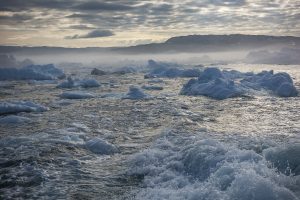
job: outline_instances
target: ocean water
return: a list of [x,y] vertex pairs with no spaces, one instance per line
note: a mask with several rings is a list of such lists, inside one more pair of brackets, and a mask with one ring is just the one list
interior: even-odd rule
[[[0,101],[26,100],[38,103],[50,109],[41,113],[22,113],[17,116],[29,118],[28,122],[17,124],[0,124],[0,198],[5,199],[216,199],[300,199],[300,97],[282,98],[274,96],[264,91],[257,91],[249,97],[241,97],[223,100],[215,100],[205,97],[194,97],[178,95],[181,88],[189,79],[183,78],[171,79],[163,78],[159,81],[151,81],[144,79],[142,73],[121,75],[90,76],[88,69],[67,69],[69,73],[76,71],[83,78],[95,78],[102,86],[98,88],[81,89],[82,91],[94,94],[95,98],[85,99],[62,99],[58,96],[64,92],[72,91],[72,89],[58,89],[55,82],[34,82],[14,81],[1,83]],[[300,66],[256,65],[235,64],[219,66],[224,69],[234,69],[245,72],[250,71],[258,72],[272,69],[276,72],[286,72],[291,75],[298,90],[300,90]],[[131,86],[141,86],[150,84],[163,87],[161,91],[144,90],[151,98],[135,100],[122,98],[128,91]]]

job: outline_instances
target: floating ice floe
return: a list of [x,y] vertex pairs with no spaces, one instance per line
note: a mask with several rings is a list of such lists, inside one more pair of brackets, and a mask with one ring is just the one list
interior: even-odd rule
[[276,73],[275,75],[272,70],[270,71],[264,71],[260,73],[248,77],[241,80],[241,83],[245,86],[258,90],[263,89],[271,90],[274,94],[283,97],[291,97],[299,95],[297,90],[293,84],[293,80],[291,79],[290,75],[284,72]]
[[73,79],[72,77],[68,77],[66,81],[63,82],[58,85],[57,84],[57,88],[67,88],[82,87],[86,88],[93,87],[99,87],[100,85],[98,81],[94,79],[85,79],[81,80],[77,79]]
[[223,99],[235,97],[240,96],[242,96],[244,92],[239,87],[235,85],[234,81],[224,78],[224,77],[221,71],[217,68],[206,68],[203,73],[202,72],[198,79],[192,79],[185,84],[182,89],[180,93],[180,94],[185,95],[195,95],[193,96],[200,95],[207,96],[216,99]]
[[[298,92],[293,84],[291,77],[286,73],[281,73],[273,74],[273,71],[268,72],[266,71],[257,74],[249,73],[240,73],[236,71],[221,71],[217,68],[206,68],[197,79],[192,79],[184,85],[180,93],[180,94],[185,95],[201,95],[210,97],[216,99],[223,99],[235,97],[242,96],[252,90],[259,90],[264,89],[272,91],[276,96],[286,97],[297,96]],[[238,78],[243,78],[238,84],[233,81]]]
[[9,124],[13,125],[20,124],[30,123],[32,121],[29,118],[25,117],[18,116],[14,115],[10,115],[8,116],[7,116],[0,118],[0,124]]
[[180,69],[178,65],[176,64],[172,64],[160,62],[156,62],[153,60],[149,60],[148,62],[148,66],[151,70],[151,72],[150,73],[145,75],[144,78],[166,77],[170,78],[183,77],[197,77],[200,75],[201,71],[198,69]]
[[110,155],[116,153],[120,152],[119,151],[117,147],[115,145],[111,144],[108,142],[99,138],[94,138],[88,141],[87,141],[85,145],[87,149],[94,153],[99,154],[106,155]]
[[[287,163],[293,159],[291,156],[284,158],[284,156],[278,156],[283,152],[279,150],[276,152],[273,160],[267,159],[261,155],[251,150],[243,150],[238,148],[233,145],[227,145],[211,139],[200,139],[204,137],[197,137],[189,135],[176,134],[171,132],[158,139],[154,145],[149,149],[135,155],[130,163],[128,174],[142,178],[142,187],[134,192],[135,199],[155,199],[176,200],[185,199],[189,200],[196,199],[202,199],[211,200],[220,199],[229,200],[233,199],[254,200],[263,200],[267,199],[278,200],[298,200],[297,196],[294,192],[300,185],[297,181],[299,177],[284,174],[271,167],[272,162],[276,167],[277,157],[281,161]],[[296,164],[299,166],[299,159]]]
[[17,113],[22,112],[43,112],[49,110],[47,107],[41,105],[28,101],[13,101],[9,102],[0,102],[0,115]]
[[79,84],[80,86],[85,88],[94,87],[99,87],[100,85],[98,81],[94,79],[84,79],[80,81]]
[[122,98],[127,99],[131,99],[135,100],[140,99],[150,98],[150,96],[149,95],[144,93],[140,88],[135,86],[132,86],[129,88],[129,92]]
[[85,92],[79,91],[69,91],[67,92],[63,92],[60,96],[61,98],[66,99],[83,99],[94,98],[95,96],[93,94]]
[[63,71],[57,68],[52,64],[47,64],[49,65],[32,65],[24,67],[19,69],[13,68],[0,68],[0,80],[51,80],[63,78],[65,77],[65,75]]

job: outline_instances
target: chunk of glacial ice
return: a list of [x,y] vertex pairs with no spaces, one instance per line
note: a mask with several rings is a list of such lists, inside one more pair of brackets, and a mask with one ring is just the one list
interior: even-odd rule
[[73,79],[72,77],[68,77],[67,80],[57,85],[57,88],[68,88],[81,87],[86,88],[95,87],[99,87],[100,85],[100,84],[97,80],[93,79],[81,79],[83,80],[77,79]]
[[14,115],[10,115],[8,116],[7,116],[0,118],[0,124],[15,124],[13,125],[20,124],[29,123],[32,121],[29,118],[25,117],[18,116]]
[[19,69],[13,68],[0,68],[0,80],[52,80],[60,78],[63,78],[65,75],[63,71],[57,68],[52,64],[47,64],[49,65],[32,65],[24,67]]
[[0,102],[0,115],[17,113],[22,112],[43,112],[49,110],[48,108],[38,104],[34,103],[30,101],[12,101],[10,102]]
[[280,96],[281,97],[290,97],[297,96],[298,92],[294,85],[293,86],[293,81],[289,74],[282,72],[274,74],[275,73],[271,70],[272,71],[263,71],[259,73],[252,76],[250,76],[241,80],[241,84],[247,87],[249,87],[258,90],[262,89],[266,89],[271,91],[276,95]]
[[85,92],[79,91],[70,91],[68,92],[63,92],[60,96],[61,98],[66,99],[83,99],[94,98],[95,96],[93,94]]
[[242,96],[244,92],[243,91],[243,90],[236,85],[233,81],[220,78],[216,78],[218,79],[208,81],[203,83],[201,78],[201,81],[195,79],[191,79],[188,83],[184,85],[180,93],[180,94],[185,95],[194,96],[201,95],[210,97],[216,99],[220,100],[235,97]]
[[150,98],[150,96],[149,95],[144,93],[140,88],[135,86],[131,86],[129,89],[129,92],[125,95],[126,96],[122,98],[127,99],[131,99],[135,100],[140,99]]
[[119,152],[118,148],[114,145],[102,139],[98,138],[94,138],[88,141],[87,141],[85,145],[87,149],[94,153],[99,154],[108,155],[112,154],[117,153]]

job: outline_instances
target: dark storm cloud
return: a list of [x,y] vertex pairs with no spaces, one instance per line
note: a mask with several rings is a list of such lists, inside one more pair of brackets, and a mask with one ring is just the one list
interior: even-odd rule
[[83,35],[79,35],[77,34],[73,36],[68,36],[64,38],[66,39],[85,39],[92,38],[107,37],[112,36],[115,34],[112,31],[108,30],[95,30],[93,31],[92,31],[88,33]]

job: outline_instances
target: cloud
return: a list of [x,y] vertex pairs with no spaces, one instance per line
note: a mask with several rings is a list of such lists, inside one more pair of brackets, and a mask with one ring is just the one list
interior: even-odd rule
[[136,1],[131,1],[131,3],[119,1],[113,1],[105,0],[99,1],[93,0],[91,1],[72,0],[41,0],[43,1],[35,0],[11,0],[7,1],[0,1],[0,11],[14,11],[14,12],[31,9],[37,9],[35,8],[44,9],[69,10],[78,11],[124,11],[134,9],[134,4],[135,6]]
[[69,29],[73,29],[84,30],[88,30],[95,29],[95,27],[93,27],[86,25],[81,24],[79,25],[71,25],[66,28]]
[[134,7],[126,5],[113,3],[107,3],[103,2],[91,1],[92,2],[87,2],[76,5],[73,6],[73,9],[81,10],[82,11],[86,10],[93,11],[124,11],[134,9]]
[[115,34],[112,31],[108,30],[94,30],[86,34],[82,35],[78,35],[78,34],[71,36],[66,36],[65,39],[86,39],[91,38],[108,37],[112,36]]
[[[0,33],[2,37],[0,40],[0,44],[15,42],[14,38],[21,38],[22,34],[28,37],[32,36],[32,41],[36,40],[35,33],[44,32],[43,37],[49,39],[53,38],[53,46],[59,36],[67,46],[70,42],[63,39],[64,35],[67,35],[68,31],[73,30],[89,31],[94,30],[110,30],[110,32],[102,33],[94,35],[90,34],[69,36],[64,38],[72,39],[102,37],[108,37],[121,32],[109,40],[118,43],[118,41],[126,40],[137,40],[147,38],[162,39],[166,39],[173,36],[195,34],[230,34],[234,33],[249,34],[258,34],[289,35],[300,36],[300,27],[299,23],[300,9],[300,0],[274,0],[270,1],[264,0],[183,0],[70,0],[45,0],[41,1],[37,0],[0,0],[0,21]],[[79,41],[76,45],[88,44],[89,40]],[[12,36],[12,30],[16,30]],[[125,44],[120,42],[120,46]]]
[[14,14],[10,16],[1,15],[3,16],[0,15],[0,22],[2,23],[11,24],[15,24],[22,23],[26,21],[28,21],[34,18],[33,16],[26,14]]

